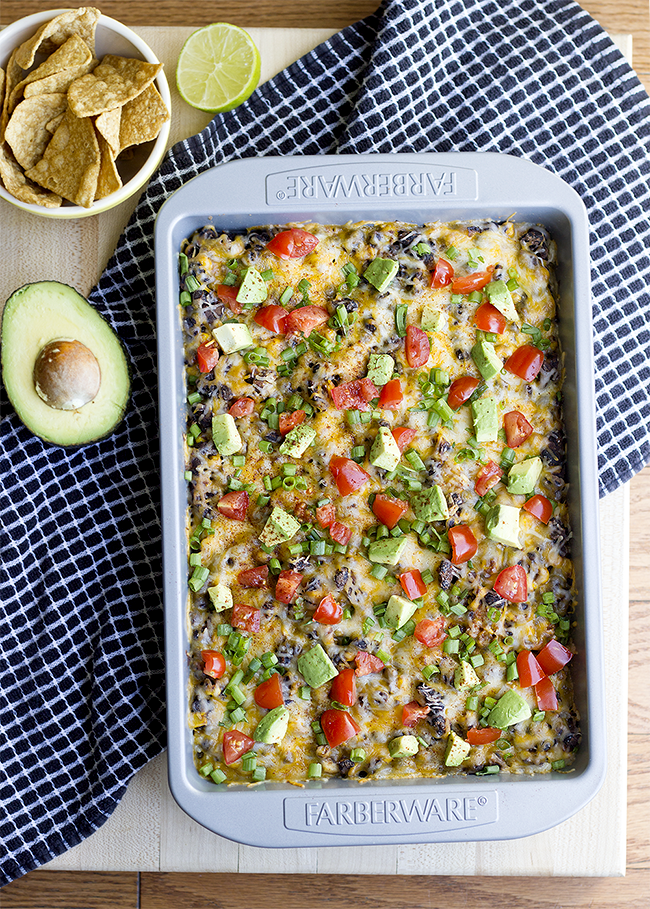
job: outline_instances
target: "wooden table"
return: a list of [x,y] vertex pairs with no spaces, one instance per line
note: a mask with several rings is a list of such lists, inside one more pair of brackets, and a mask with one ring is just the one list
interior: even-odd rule
[[[424,897],[419,875],[618,875],[625,871],[625,712],[626,685],[621,661],[627,651],[626,622],[629,486],[601,503],[608,656],[623,682],[610,709],[610,769],[604,791],[579,815],[555,831],[515,843],[455,846],[391,847],[372,847],[350,850],[259,850],[233,845],[203,830],[176,808],[165,787],[163,758],[153,762],[135,778],[125,799],[105,826],[85,843],[2,892],[0,907],[80,905],[80,887],[91,887],[82,904],[102,906],[196,906],[204,887],[225,887],[244,895],[246,904],[317,906],[328,901],[328,894],[312,877],[313,873],[382,875],[372,880],[373,905],[412,906]],[[153,3],[112,0],[101,4],[102,11],[132,25],[160,53],[169,73],[184,38],[195,26],[218,20],[236,22],[248,28],[263,53],[263,80],[337,29],[373,10],[375,0],[302,0],[257,1],[251,14],[252,4],[206,2],[191,12],[192,27],[185,25],[190,4],[165,0],[155,3],[156,21],[175,29],[150,28]],[[492,887],[489,878],[475,876],[469,889],[481,907],[519,905],[517,893],[545,894],[539,905],[558,905],[562,893],[569,906],[593,905],[630,906],[620,882],[602,881],[602,894],[589,884],[581,897],[574,885],[537,880],[534,887],[519,891],[513,876]],[[126,203],[112,213],[67,226],[81,239],[82,255],[73,263],[62,264],[61,280],[69,280],[85,293],[96,280],[134,203]],[[650,50],[646,0],[618,3],[591,0],[582,4],[613,33],[633,35],[634,65],[648,88],[650,84]],[[631,770],[647,768],[648,724],[634,686],[631,699]],[[631,815],[633,862],[632,867],[649,867],[647,847],[650,834],[647,811]],[[176,94],[172,139],[191,134],[204,126],[209,118],[185,106]],[[55,5],[47,2],[3,0],[0,18],[2,25],[21,15]],[[647,600],[641,550],[633,550],[632,599]],[[36,280],[32,265],[17,265],[26,272],[18,278],[15,269],[0,274],[0,295],[26,280]],[[650,796],[647,773],[631,776],[632,811]],[[457,900],[458,880],[436,877],[434,886],[441,905]],[[346,886],[355,889],[358,902],[366,895],[362,878],[339,878],[341,890],[329,891],[330,898],[347,896]],[[649,608],[635,602],[635,629],[648,626]],[[636,635],[630,651],[643,671],[643,639]],[[153,872],[142,876],[140,892],[133,892],[134,874],[113,874],[116,869]],[[637,506],[633,523],[636,533],[650,527]],[[159,872],[221,871],[220,875],[155,874]],[[635,480],[634,491],[650,484],[649,471]],[[635,888],[642,906],[650,905],[647,889]],[[265,877],[234,877],[232,872],[263,872]],[[621,37],[621,47],[630,54],[631,40]],[[419,876],[392,880],[384,875],[397,874]],[[285,30],[306,23],[320,28]],[[72,875],[50,869],[80,869]],[[300,878],[277,874],[302,871]],[[54,254],[45,241],[44,257]],[[103,869],[87,876],[81,871]],[[509,893],[516,902],[506,904]]]

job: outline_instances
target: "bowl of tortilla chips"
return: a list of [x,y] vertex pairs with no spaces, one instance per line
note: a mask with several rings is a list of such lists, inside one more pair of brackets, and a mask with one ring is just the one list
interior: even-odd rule
[[169,140],[171,96],[162,66],[150,48],[131,30],[93,7],[45,11],[20,19],[0,31],[0,197],[24,210],[47,217],[70,219],[96,214],[120,204],[144,187],[163,157]]

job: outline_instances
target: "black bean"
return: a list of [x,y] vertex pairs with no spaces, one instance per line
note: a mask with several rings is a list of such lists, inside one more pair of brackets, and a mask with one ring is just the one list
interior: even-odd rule
[[338,761],[339,771],[343,777],[347,777],[350,771],[354,766],[354,762],[348,758],[344,758]]
[[541,229],[535,228],[531,228],[521,237],[520,242],[521,246],[528,251],[539,258],[546,261],[549,257],[549,238]]
[[216,239],[217,235],[216,229],[210,225],[206,225],[198,232],[198,236],[202,239]]
[[448,590],[455,581],[458,576],[457,570],[449,559],[443,559],[438,569],[439,583],[442,590]]
[[348,581],[349,576],[349,572],[348,568],[344,567],[336,570],[334,577],[334,581],[338,590],[343,590],[346,585]]

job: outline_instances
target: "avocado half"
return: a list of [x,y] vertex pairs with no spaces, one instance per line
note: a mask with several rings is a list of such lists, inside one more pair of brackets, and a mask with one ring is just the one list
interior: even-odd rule
[[53,281],[43,281],[26,285],[15,291],[8,300],[3,311],[1,333],[1,356],[3,381],[10,400],[19,418],[32,432],[43,440],[61,446],[78,446],[95,441],[111,433],[123,419],[130,395],[130,371],[122,344],[104,318],[72,287]]

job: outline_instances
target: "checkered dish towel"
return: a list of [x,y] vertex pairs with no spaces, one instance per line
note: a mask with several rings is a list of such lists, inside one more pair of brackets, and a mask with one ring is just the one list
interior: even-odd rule
[[154,217],[167,196],[197,173],[233,158],[267,155],[405,152],[493,151],[522,156],[555,172],[579,192],[588,210],[591,228],[600,482],[603,495],[627,480],[650,459],[650,295],[649,99],[625,60],[597,23],[572,0],[388,0],[378,13],[344,30],[271,80],[235,111],[219,116],[199,135],[180,143],[170,152],[144,194],[92,298],[126,344],[133,371],[133,405],[122,427],[111,437],[73,452],[47,446],[23,428],[6,403],[1,427],[0,704],[0,880],[6,882],[42,864],[84,839],[110,816],[132,775],[165,746],[156,386],[153,236]]

